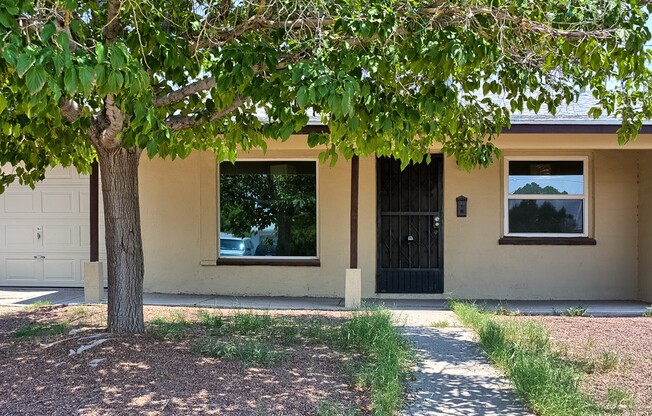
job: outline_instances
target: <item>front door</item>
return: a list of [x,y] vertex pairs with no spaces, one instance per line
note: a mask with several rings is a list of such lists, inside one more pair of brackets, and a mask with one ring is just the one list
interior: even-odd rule
[[442,155],[432,155],[431,163],[411,164],[401,172],[400,161],[390,158],[379,158],[377,162],[378,212],[378,257],[376,289],[378,293],[443,293],[442,252],[442,212],[441,208],[442,192]]

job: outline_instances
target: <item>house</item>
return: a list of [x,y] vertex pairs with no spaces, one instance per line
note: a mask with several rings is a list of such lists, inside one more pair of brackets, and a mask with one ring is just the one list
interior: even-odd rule
[[[637,299],[652,302],[652,125],[645,125],[637,140],[621,147],[616,140],[617,119],[589,120],[581,103],[553,116],[526,114],[514,118],[512,128],[495,141],[505,157],[485,169],[462,172],[452,158],[442,156],[438,147],[431,148],[432,163],[412,165],[402,172],[394,160],[360,157],[357,176],[351,162],[341,160],[332,168],[317,161],[319,150],[307,148],[305,135],[297,134],[285,142],[270,142],[267,153],[256,151],[240,154],[236,163],[216,163],[213,154],[196,152],[185,160],[168,161],[143,157],[140,169],[142,226],[146,273],[144,287],[149,292],[247,295],[343,297],[345,270],[353,265],[361,269],[363,298],[407,298],[580,299]],[[0,198],[0,285],[81,286],[82,263],[88,258],[88,179],[58,167],[36,191],[13,186]],[[239,252],[220,248],[220,234],[252,246]]]

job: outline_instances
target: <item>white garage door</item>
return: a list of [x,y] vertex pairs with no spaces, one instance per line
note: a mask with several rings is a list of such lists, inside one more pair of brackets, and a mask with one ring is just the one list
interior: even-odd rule
[[[0,286],[83,287],[83,263],[89,260],[90,243],[89,224],[89,177],[78,174],[74,168],[64,168],[59,167],[49,170],[44,181],[38,184],[35,190],[15,184],[8,187],[0,197]],[[100,217],[100,259],[105,259],[103,221]]]

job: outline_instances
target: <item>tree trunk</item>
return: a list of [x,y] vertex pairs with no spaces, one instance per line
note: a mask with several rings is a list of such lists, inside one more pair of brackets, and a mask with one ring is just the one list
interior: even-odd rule
[[143,286],[144,268],[140,222],[140,214],[138,180],[138,172],[140,149],[126,149],[119,147],[112,149],[97,149],[101,174],[104,207],[108,276],[108,331],[119,333],[144,333],[143,304]]

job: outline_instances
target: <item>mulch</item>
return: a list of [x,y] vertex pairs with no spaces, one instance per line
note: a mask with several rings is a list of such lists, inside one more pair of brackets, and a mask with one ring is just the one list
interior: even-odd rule
[[[125,335],[103,334],[102,328],[106,321],[105,308],[88,306],[84,314],[78,307],[61,306],[48,306],[29,311],[24,310],[0,314],[0,414],[43,415],[116,415],[205,414],[228,415],[315,415],[320,402],[336,403],[356,409],[362,414],[369,414],[368,392],[356,387],[343,369],[348,357],[323,345],[308,341],[283,347],[284,359],[278,363],[262,367],[245,367],[238,361],[201,357],[192,352],[191,345],[195,340],[192,333],[179,340],[159,339],[150,334],[130,336]],[[77,334],[35,339],[15,338],[12,333],[16,328],[31,322],[47,323],[68,320],[83,330]],[[197,308],[145,307],[146,321],[158,316],[167,317],[173,311],[196,320]],[[79,354],[69,353],[94,339],[79,339],[95,335],[108,341]],[[313,314],[305,311],[286,313],[299,318]],[[335,318],[343,315],[336,313],[319,313],[327,318]],[[234,312],[220,310],[222,316]]]

